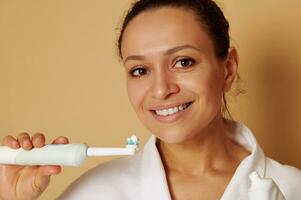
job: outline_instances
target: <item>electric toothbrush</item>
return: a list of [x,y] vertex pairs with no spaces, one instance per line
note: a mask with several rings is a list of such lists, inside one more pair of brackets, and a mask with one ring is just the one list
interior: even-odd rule
[[0,146],[0,164],[23,165],[50,165],[73,166],[79,166],[84,163],[87,157],[98,156],[105,156],[128,155],[134,155],[137,150],[138,152],[139,140],[136,136],[132,136],[129,138],[127,138],[127,143],[125,148],[109,148],[89,147],[85,144],[52,144],[46,145],[40,148],[34,148],[30,150],[25,150],[21,148],[17,149],[13,149],[9,147],[5,146]]

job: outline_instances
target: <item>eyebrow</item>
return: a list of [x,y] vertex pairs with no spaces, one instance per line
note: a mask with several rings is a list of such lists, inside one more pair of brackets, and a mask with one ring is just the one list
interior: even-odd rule
[[[182,46],[177,46],[173,48],[169,49],[164,52],[164,55],[169,55],[175,53],[184,49],[193,49],[198,51],[202,53],[204,52],[200,49],[192,45],[180,45]],[[145,58],[145,56],[135,55],[130,56],[126,57],[126,58],[124,62],[125,63],[129,60],[144,60]]]

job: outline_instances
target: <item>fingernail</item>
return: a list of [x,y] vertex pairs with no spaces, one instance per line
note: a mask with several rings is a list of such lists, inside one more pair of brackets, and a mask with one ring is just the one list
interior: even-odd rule
[[16,141],[12,141],[12,146],[18,148],[20,147],[19,143]]
[[23,146],[27,148],[31,148],[32,146],[31,142],[27,141],[29,140],[24,140],[26,141],[23,141]]

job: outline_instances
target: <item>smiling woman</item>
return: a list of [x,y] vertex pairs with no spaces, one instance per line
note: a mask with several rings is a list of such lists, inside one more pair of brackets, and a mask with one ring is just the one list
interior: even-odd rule
[[[229,55],[229,59],[218,59],[215,54],[215,49],[212,41],[205,28],[196,18],[194,13],[184,8],[163,7],[155,10],[145,11],[131,21],[126,28],[123,34],[121,49],[121,53],[125,60],[125,67],[131,76],[128,76],[127,85],[130,100],[136,112],[143,124],[147,127],[161,139],[168,143],[178,143],[184,140],[191,139],[198,135],[205,135],[200,133],[213,119],[220,124],[222,119],[220,113],[223,93],[227,91],[234,80],[237,66],[236,55],[235,49],[231,49]],[[174,109],[181,108],[185,108],[180,112],[173,113]],[[140,73],[139,76],[133,76],[137,69]],[[148,24],[147,28],[144,24]]]
[[[271,200],[300,199],[301,195],[298,189],[301,183],[301,173],[298,169],[283,165],[265,156],[251,131],[243,124],[224,118],[222,113],[224,96],[231,88],[237,76],[238,58],[236,48],[229,45],[228,23],[219,7],[211,0],[140,0],[133,4],[124,21],[118,42],[119,52],[126,71],[128,97],[139,119],[153,134],[143,150],[133,156],[115,160],[98,166],[81,177],[65,191],[59,199],[104,199],[108,200],[131,199],[161,200],[196,199],[221,199],[225,200],[242,199],[267,199]],[[59,173],[59,166],[16,168],[12,166],[1,166],[1,188],[6,187],[6,194],[1,193],[3,199],[35,199],[46,188],[51,174]],[[10,136],[5,138],[5,144],[14,148],[22,147],[28,149],[44,146],[45,140],[43,135],[35,135],[31,140],[28,134],[22,134],[16,139]],[[54,143],[68,143],[67,138],[58,138]],[[18,171],[18,175],[13,174]]]

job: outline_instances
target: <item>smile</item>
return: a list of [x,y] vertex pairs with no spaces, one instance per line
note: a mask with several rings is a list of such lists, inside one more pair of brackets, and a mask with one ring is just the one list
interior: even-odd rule
[[189,103],[182,104],[171,108],[168,108],[160,110],[154,110],[155,114],[161,116],[167,116],[175,114],[184,110],[189,107],[192,103],[193,102],[189,102]]

